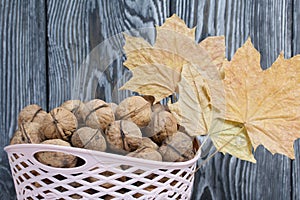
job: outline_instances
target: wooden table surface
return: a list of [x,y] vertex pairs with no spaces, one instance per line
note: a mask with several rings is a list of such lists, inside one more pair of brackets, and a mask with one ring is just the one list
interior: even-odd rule
[[[110,37],[127,30],[152,27],[156,24],[162,25],[165,19],[175,13],[185,21],[190,28],[196,26],[196,41],[198,42],[208,36],[221,35],[226,35],[226,54],[229,60],[234,53],[246,40],[250,36],[254,45],[262,54],[262,66],[267,69],[283,50],[286,59],[300,52],[300,0],[135,0],[64,0],[0,0],[0,92],[0,196],[0,200],[16,199],[12,179],[6,154],[2,148],[8,144],[16,128],[17,113],[26,105],[34,103],[41,105],[43,109],[49,110],[59,105],[64,101],[71,98],[71,87],[81,64],[93,48]],[[293,161],[282,155],[272,155],[261,146],[255,151],[256,164],[245,162],[228,155],[218,154],[199,170],[196,176],[194,190],[192,199],[250,199],[295,200],[300,198],[300,142],[295,141],[296,157]],[[105,79],[98,88],[97,92],[101,98],[112,100],[113,88],[116,84],[116,77],[124,72],[122,65],[122,58],[118,58],[113,63],[112,70],[108,70]]]

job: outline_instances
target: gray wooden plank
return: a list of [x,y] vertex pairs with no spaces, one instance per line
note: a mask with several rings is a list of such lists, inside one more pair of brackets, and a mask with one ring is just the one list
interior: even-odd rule
[[300,54],[300,24],[298,23],[300,19],[300,11],[299,13],[300,5],[300,0],[293,0],[293,30],[293,44],[292,42],[293,48],[293,55]]
[[[287,57],[293,54],[300,53],[299,40],[299,23],[294,23],[293,30],[291,26],[291,1],[228,1],[178,1],[171,4],[167,1],[113,1],[109,3],[105,1],[87,1],[73,2],[49,1],[47,10],[48,20],[49,56],[50,92],[49,107],[53,108],[70,97],[70,86],[82,62],[92,49],[100,43],[113,35],[125,30],[151,27],[155,24],[161,24],[166,17],[170,16],[169,7],[186,21],[190,27],[197,25],[197,41],[201,40],[208,35],[226,35],[227,53],[229,58],[250,34],[253,39],[254,44],[262,54],[263,64],[265,68],[273,62],[280,51],[284,49]],[[1,149],[6,146],[16,126],[16,115],[21,108],[31,103],[39,103],[45,110],[47,106],[46,94],[45,21],[45,5],[43,1],[9,1],[1,0],[0,5],[0,39],[1,43],[0,54],[1,97],[0,102],[1,123],[0,130],[3,135],[0,138]],[[200,170],[196,177],[198,186],[193,198],[234,199],[255,199],[260,198],[289,199],[291,189],[293,199],[298,199],[300,185],[299,180],[299,159],[293,162],[293,189],[291,186],[290,161],[282,156],[271,156],[267,151],[260,147],[255,154],[259,164],[254,165],[226,155],[217,154],[205,167]],[[0,199],[14,199],[14,191],[5,153],[2,149],[0,153]],[[122,76],[123,72],[120,58],[113,63],[113,73],[109,70],[101,85],[118,84],[113,81],[117,75]],[[299,0],[294,0],[293,21],[297,22],[300,18],[298,10],[300,6]],[[112,88],[100,86],[99,93],[104,93],[103,98],[111,99]],[[293,45],[290,44],[291,38],[291,29],[293,33]],[[296,153],[300,148],[299,140],[296,145]],[[300,157],[298,152],[296,158]]]
[[[295,143],[295,151],[296,155],[295,156],[295,160],[292,161],[292,180],[293,178],[292,187],[292,200],[296,200],[300,198],[300,140],[298,139]],[[293,30],[293,35],[292,42],[293,40],[292,47],[292,55],[295,55],[300,54],[300,23],[299,25],[300,17],[300,11],[299,13],[300,5],[300,0],[293,0]]]
[[1,93],[0,98],[0,152],[0,199],[15,199],[15,193],[7,157],[3,147],[9,144],[9,141],[13,134],[16,128],[17,114],[23,107],[29,104],[36,103],[47,109],[46,104],[47,99],[46,88],[46,70],[45,43],[46,39],[45,34],[45,4],[43,0],[35,1],[18,1],[20,0],[11,1],[1,0],[0,3],[0,66],[0,78],[1,84],[0,89]]
[[[285,51],[286,58],[291,56],[292,1],[287,0],[283,1],[279,0],[274,1],[270,0],[261,1],[257,0],[245,1],[239,1],[229,0],[225,1],[209,0],[204,1],[188,0],[177,0],[172,7],[179,16],[183,18],[190,27],[197,26],[196,35],[196,40],[200,41],[204,38],[210,35],[226,35],[226,53],[228,58],[231,58],[234,53],[245,41],[250,35],[255,46],[262,53],[262,64],[263,68],[268,68],[277,57],[281,50]],[[291,162],[287,157],[280,155],[272,155],[262,147],[259,147],[254,154],[258,164],[246,162],[227,155],[218,154],[203,167],[199,171],[196,176],[195,186],[193,199],[290,199],[292,187],[291,182]]]
[[292,199],[294,200],[298,200],[300,196],[300,161],[300,140],[298,139],[295,143],[295,147],[294,145],[295,151],[295,160],[292,161],[292,195]]
[[[148,1],[144,0],[134,1],[73,1],[67,1],[49,0],[48,3],[47,15],[49,20],[47,25],[49,41],[49,87],[50,97],[49,104],[50,108],[57,106],[66,100],[72,98],[72,92],[70,88],[82,86],[76,78],[76,74],[81,68],[80,67],[87,56],[93,56],[98,53],[99,45],[107,44],[106,48],[120,47],[125,40],[116,40],[112,37],[124,31],[130,30],[134,34],[143,34],[135,30],[147,27],[154,27],[154,24],[162,24],[165,18],[169,16],[169,1],[160,1],[156,0]],[[108,101],[120,98],[116,97],[117,89],[128,78],[122,65],[122,61],[125,57],[119,56],[117,50],[111,50],[110,55],[118,54],[108,66],[108,68],[103,75],[97,88],[88,88],[97,94],[95,96]],[[96,59],[88,63],[89,67],[100,62],[109,62]],[[87,77],[91,78],[91,74],[96,75],[99,71],[91,72],[83,70]]]

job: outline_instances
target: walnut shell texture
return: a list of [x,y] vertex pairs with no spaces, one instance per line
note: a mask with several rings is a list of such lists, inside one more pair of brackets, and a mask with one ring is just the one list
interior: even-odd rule
[[84,113],[84,117],[86,125],[92,128],[96,129],[100,129],[105,130],[109,124],[113,122],[115,120],[114,113],[111,107],[105,102],[99,99],[95,99],[85,103],[86,108]]
[[138,158],[157,161],[162,161],[162,157],[160,153],[156,150],[152,148],[145,147],[143,148],[137,149],[136,151],[132,152],[131,152],[128,154],[126,156]]
[[28,143],[28,140],[27,139],[20,130],[16,130],[13,136],[10,141],[11,146],[12,145],[15,144],[23,144]]
[[76,119],[75,115],[66,109],[61,107],[57,107],[50,111],[46,117],[45,116],[44,122],[41,129],[45,136],[49,139],[58,139],[69,140],[73,132],[77,129],[78,125],[77,119]]
[[151,104],[142,97],[140,96],[133,96],[125,99],[119,104],[116,110],[115,114],[117,119],[128,120],[132,121],[140,127],[142,127],[147,126],[151,119]]
[[160,147],[158,151],[162,154],[163,161],[174,162],[180,162],[189,160],[193,158],[195,154],[194,152],[193,143],[194,138],[193,138],[185,133],[181,132],[178,131],[170,137],[167,138],[164,144]]
[[116,103],[110,102],[112,103],[108,103],[108,104],[111,108],[114,114],[115,114],[116,110],[118,106]]
[[31,143],[36,144],[40,143],[45,140],[45,136],[41,133],[40,129],[41,125],[39,123],[33,122],[26,122],[28,123],[23,123],[20,125],[20,129],[15,132],[13,137],[11,140],[10,144],[18,144]]
[[[60,168],[68,168],[75,167],[77,162],[77,157],[73,155],[60,152],[50,152],[44,151],[46,152],[39,152],[35,155],[37,160],[42,163],[49,166]],[[59,139],[50,139],[52,140],[47,140],[41,143],[42,144],[51,144],[63,146],[72,146],[67,142],[66,141]]]
[[153,141],[160,145],[166,138],[171,136],[175,133],[177,132],[177,121],[173,114],[167,111],[162,111],[158,112],[153,112],[151,118],[151,120],[148,126],[143,129],[143,135],[147,137],[151,137]]
[[82,113],[85,108],[83,107],[85,107],[84,103],[79,100],[67,100],[69,101],[65,101],[63,104],[62,103],[60,107],[62,107],[73,113],[77,119],[78,123],[78,124],[82,124],[84,123],[83,118],[83,113]]
[[44,118],[47,114],[47,112],[45,111],[39,106],[35,104],[32,104],[27,106],[22,109],[18,116],[18,122],[19,126],[23,123],[29,122],[33,122],[42,123],[44,119]]
[[139,147],[142,142],[142,134],[138,126],[134,123],[130,121],[124,120],[118,120],[109,125],[105,133],[106,135],[107,142],[111,150],[117,153],[119,153],[124,154],[129,152],[134,151]]
[[159,148],[157,144],[153,142],[150,138],[146,137],[143,137],[142,139],[142,143],[140,147],[141,148],[146,147],[154,149],[158,150],[157,149]]
[[106,147],[106,143],[105,138],[104,138],[100,129],[93,129],[89,127],[82,127],[73,133],[71,140],[72,145],[76,147],[94,150],[101,151],[105,151],[107,146]]
[[[133,152],[128,153],[126,156],[138,158],[143,159],[157,161],[162,161],[162,157],[160,153],[156,150],[151,148],[146,147],[142,147]],[[133,173],[137,174],[141,174],[145,172],[144,170],[138,170]],[[131,166],[127,166],[126,165],[122,166],[123,169],[127,169]]]

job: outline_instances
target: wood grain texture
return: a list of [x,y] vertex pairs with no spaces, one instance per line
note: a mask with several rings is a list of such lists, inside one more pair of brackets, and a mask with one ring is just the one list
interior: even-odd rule
[[[47,4],[48,26],[49,48],[49,86],[50,97],[49,104],[50,108],[57,106],[72,96],[72,87],[77,88],[84,86],[80,90],[87,90],[80,99],[88,100],[87,96],[97,97],[109,101],[121,101],[117,89],[130,77],[122,65],[124,58],[123,53],[119,51],[124,43],[122,35],[117,35],[124,31],[128,31],[132,34],[137,35],[143,34],[143,28],[149,27],[153,28],[155,24],[162,24],[165,18],[169,16],[169,5],[168,1],[148,1],[144,0],[134,1],[63,1],[50,0]],[[77,72],[81,72],[84,76],[77,80]],[[154,40],[154,34],[149,36],[149,40]],[[87,55],[89,59],[86,61]],[[110,59],[102,59],[105,57]],[[97,86],[95,88],[95,81]],[[85,69],[81,68],[82,65]],[[89,77],[87,81],[86,77]]]
[[300,5],[300,0],[293,0],[293,13],[292,11],[293,19],[293,38],[293,55],[300,54],[300,26],[299,22],[300,18],[300,11],[299,13]]
[[[122,16],[117,20],[113,24],[117,25],[120,29],[113,31],[110,30],[111,22],[114,22],[112,19],[105,21],[108,29],[104,29],[103,32],[108,32],[113,35],[120,33],[120,31],[124,31],[128,34],[145,38],[149,42],[153,44],[155,38],[155,34],[154,25],[161,25],[169,15],[169,0],[162,1],[158,0],[153,0],[149,1],[145,0],[130,1],[126,0],[124,1],[120,1],[119,8],[121,9],[114,12],[118,13],[122,13]],[[122,65],[122,61],[124,61],[124,55],[123,58],[118,58],[113,61],[118,63],[109,66],[106,75],[103,80],[100,86],[99,94],[105,94],[99,96],[109,101],[113,101],[118,103],[122,100],[127,96],[132,94],[128,91],[119,91],[118,89],[127,81],[128,81],[131,75]],[[116,5],[109,3],[110,10],[114,10]],[[119,41],[123,46],[125,41],[124,41],[123,37],[119,37]],[[106,87],[108,83],[113,86],[108,91]],[[119,20],[119,24],[115,23]],[[113,18],[113,15],[109,17]],[[111,43],[115,43],[113,40]]]
[[[212,35],[225,35],[226,39],[226,53],[229,60],[234,53],[246,40],[250,36],[254,45],[262,54],[261,61],[263,68],[269,67],[277,57],[282,49],[289,58],[291,54],[292,28],[292,1],[271,0],[261,1],[256,0],[248,1],[239,1],[229,0],[225,1],[209,0],[204,1],[184,0],[185,1],[177,0],[172,7],[179,16],[184,19],[190,27],[196,26],[196,41],[200,41],[206,37]],[[292,186],[291,183],[291,162],[287,157],[279,155],[272,156],[268,151],[261,147],[259,147],[254,154],[258,164],[254,164],[237,159],[228,155],[225,156],[218,154],[203,167],[196,176],[195,186],[193,199],[290,199]]]
[[64,101],[70,98],[71,86],[73,83],[76,72],[84,58],[88,54],[89,48],[87,18],[87,7],[91,4],[87,1],[47,1],[47,26],[48,48],[49,72],[49,108],[51,109],[60,105]]
[[[123,37],[119,35],[122,31],[126,31],[130,34],[143,37],[152,44],[155,37],[153,30],[155,24],[161,25],[165,19],[175,13],[185,20],[189,27],[196,27],[196,41],[200,41],[209,35],[226,35],[226,54],[229,59],[250,35],[255,46],[262,54],[262,68],[268,68],[277,57],[280,51],[284,51],[287,58],[300,52],[300,11],[300,0],[201,0],[113,0],[109,1],[97,0],[80,0],[76,1],[44,0],[31,1],[27,0],[0,0],[0,79],[1,83],[0,108],[0,146],[0,199],[15,199],[13,184],[6,155],[2,148],[8,144],[16,126],[17,113],[26,105],[36,103],[49,110],[59,105],[66,100],[72,98],[73,88],[82,87],[86,90],[83,96],[92,95],[110,101],[121,101],[129,92],[120,93],[116,90],[131,76],[121,63],[127,58],[118,48],[125,44]],[[272,155],[262,147],[258,148],[255,153],[257,164],[252,164],[227,155],[218,154],[199,170],[196,176],[194,193],[192,199],[293,199],[300,199],[300,139],[295,144],[296,160],[292,161],[281,155]],[[76,82],[77,74],[82,66],[88,67],[95,66],[95,71],[83,70],[81,82]],[[99,55],[110,57],[106,60],[99,59]],[[90,86],[91,81],[96,84],[95,88]],[[102,47],[110,51],[102,51]],[[90,91],[85,89],[91,87]]]
[[0,0],[0,7],[0,79],[1,83],[0,90],[0,121],[0,176],[0,199],[15,199],[15,192],[6,154],[2,148],[8,144],[16,128],[17,114],[23,107],[29,104],[36,103],[46,109],[46,54],[45,47],[46,43],[45,32],[45,4],[43,0],[35,1],[12,1]]

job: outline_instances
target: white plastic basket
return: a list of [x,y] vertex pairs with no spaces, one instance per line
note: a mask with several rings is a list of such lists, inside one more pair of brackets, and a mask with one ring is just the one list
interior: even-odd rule
[[[189,199],[191,195],[197,160],[200,156],[199,150],[193,159],[185,162],[162,162],[146,160],[108,153],[84,149],[52,145],[29,144],[8,145],[5,149],[8,155],[18,199],[111,199]],[[56,168],[44,165],[35,159],[34,155],[38,152],[44,152],[51,151],[62,152],[74,155],[85,161],[83,165],[73,168]]]

